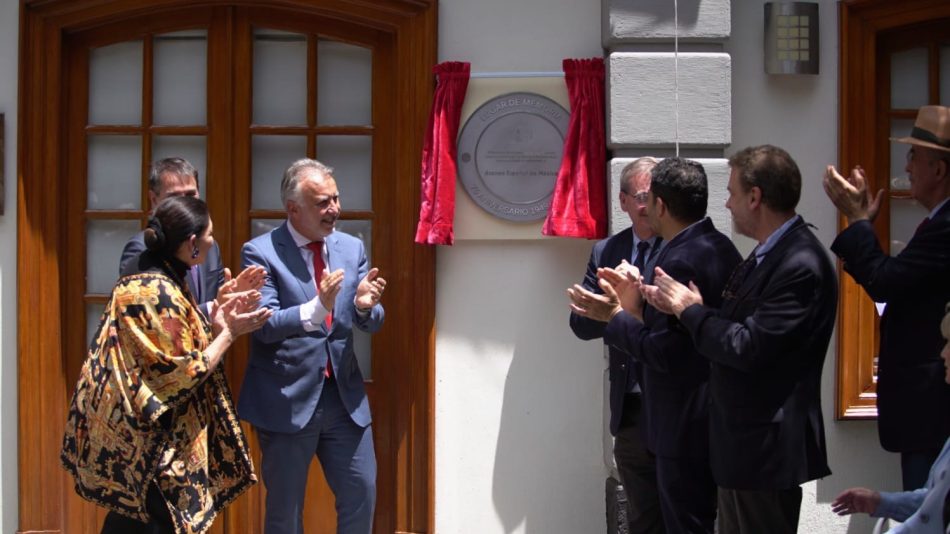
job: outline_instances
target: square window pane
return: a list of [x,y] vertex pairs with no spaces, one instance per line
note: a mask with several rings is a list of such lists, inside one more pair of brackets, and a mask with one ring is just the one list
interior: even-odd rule
[[928,53],[926,48],[920,47],[891,54],[891,108],[896,109],[916,109],[928,103],[928,86],[929,82],[928,61]]
[[[910,145],[894,142],[890,142],[890,171],[889,182],[891,190],[910,190],[910,183],[905,170],[906,164],[906,158]],[[909,136],[913,127],[914,120],[910,119],[891,119],[890,137],[895,138],[899,138]]]
[[86,315],[86,347],[89,347],[94,340],[94,336],[98,330],[105,307],[102,303],[87,303],[85,311]]
[[284,209],[280,196],[281,183],[284,171],[296,160],[306,157],[307,139],[302,136],[269,136],[257,135],[252,137],[252,192],[251,205],[252,209]]
[[317,159],[334,168],[333,174],[340,192],[342,209],[361,210],[372,210],[372,137],[366,136],[317,136]]
[[198,173],[199,196],[206,199],[207,184],[209,177],[206,172],[206,138],[202,136],[157,136],[153,137],[152,155],[153,162],[170,157],[178,157],[186,159],[195,168]]
[[319,40],[318,45],[318,88],[317,95],[318,125],[372,125],[372,49],[328,40]]
[[86,292],[93,294],[110,294],[118,278],[121,253],[128,240],[140,230],[140,223],[136,220],[89,220],[86,227]]
[[141,124],[142,108],[143,65],[143,44],[141,40],[124,42],[92,49],[89,58],[89,100],[88,119],[90,124],[99,125],[137,125]]
[[206,81],[208,60],[207,55],[207,39],[205,30],[191,30],[160,35],[154,37],[154,72],[153,76],[154,96],[154,123],[161,125],[202,125],[206,123],[206,100],[207,90]]
[[786,50],[789,48],[788,41],[787,39],[777,39],[777,48],[780,50]]
[[253,50],[253,122],[259,125],[307,125],[306,109],[307,99],[307,39],[305,35],[266,29],[256,29],[254,33]]
[[142,165],[141,140],[138,136],[93,135],[88,137],[87,186],[87,209],[111,209],[134,210],[141,208]]

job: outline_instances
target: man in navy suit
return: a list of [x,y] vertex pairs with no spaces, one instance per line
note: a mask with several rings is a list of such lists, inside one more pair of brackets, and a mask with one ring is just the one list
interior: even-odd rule
[[[605,293],[618,295],[620,303],[602,307],[601,300],[581,301],[586,313],[599,317],[601,310],[610,318],[604,336],[605,342],[627,354],[628,360],[640,362],[648,447],[656,456],[657,478],[663,519],[667,533],[713,533],[716,514],[716,486],[709,467],[708,423],[708,392],[709,364],[695,349],[689,336],[676,319],[649,306],[645,308],[636,285],[640,274],[636,268],[630,268],[630,280],[620,274],[629,267],[625,265],[618,270],[605,269],[599,274],[613,286]],[[702,286],[704,298],[718,306],[722,290],[741,257],[730,239],[717,230],[706,214],[708,195],[707,179],[702,164],[679,158],[667,158],[653,169],[647,211],[652,228],[662,236],[665,244],[655,264],[679,281]]]
[[[198,197],[198,172],[191,163],[182,158],[172,157],[157,161],[151,165],[148,184],[150,206],[152,210],[164,199],[175,196],[189,196]],[[219,288],[225,281],[225,275],[217,242],[213,243],[206,256],[204,263],[195,266],[189,271],[186,281],[189,289],[207,316],[211,315],[207,304],[216,298]],[[123,248],[120,264],[120,276],[139,272],[136,260],[146,248],[144,241],[144,230],[131,237]]]
[[905,169],[910,179],[912,197],[930,213],[900,253],[893,257],[883,250],[874,232],[873,221],[879,208],[883,190],[872,197],[861,169],[855,168],[846,181],[831,165],[827,169],[824,181],[826,193],[849,222],[833,243],[832,249],[843,261],[845,270],[863,287],[872,300],[886,304],[880,323],[877,393],[879,439],[884,449],[900,453],[904,491],[910,491],[925,486],[930,468],[950,434],[950,386],[943,379],[943,368],[940,353],[943,341],[938,331],[945,304],[950,300],[950,145],[950,108],[943,106],[920,107],[911,136],[892,140],[910,145]]
[[734,534],[796,534],[802,497],[801,483],[829,475],[820,398],[822,368],[835,319],[837,300],[837,278],[827,252],[795,210],[801,194],[801,174],[788,152],[770,145],[745,148],[730,158],[729,198],[726,203],[737,231],[759,242],[749,257],[738,266],[725,285],[720,308],[709,306],[700,287],[682,284],[657,267],[653,284],[640,287],[650,305],[676,316],[699,352],[710,361],[710,464],[718,489],[719,532]]
[[251,338],[250,356],[238,404],[239,415],[256,428],[263,455],[261,470],[266,489],[265,534],[301,534],[308,467],[316,454],[335,499],[339,534],[370,534],[376,495],[376,465],[368,401],[353,345],[353,327],[372,333],[381,328],[384,312],[379,300],[386,285],[375,267],[370,270],[362,241],[333,229],[341,212],[338,189],[330,168],[317,161],[303,158],[293,163],[286,171],[280,188],[288,220],[276,229],[245,244],[242,251],[243,266],[261,266],[268,272],[260,304],[273,309],[273,316]]
[[[627,517],[630,534],[660,534],[664,532],[657,494],[656,471],[654,456],[647,450],[642,425],[642,396],[638,378],[638,363],[628,361],[627,355],[615,348],[608,346],[610,390],[609,394],[610,416],[610,431],[614,438],[614,457],[627,499]],[[650,187],[651,171],[656,164],[655,158],[642,157],[625,166],[620,177],[619,206],[629,216],[632,226],[598,242],[593,246],[582,288],[600,294],[596,273],[599,268],[619,266],[623,260],[632,263],[639,261],[651,267],[663,240],[651,230],[646,213],[646,202]],[[569,322],[572,330],[578,338],[585,340],[603,338],[606,322],[592,319],[572,311]]]

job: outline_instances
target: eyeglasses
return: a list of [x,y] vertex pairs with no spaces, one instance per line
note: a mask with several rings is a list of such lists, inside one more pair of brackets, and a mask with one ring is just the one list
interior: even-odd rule
[[646,204],[649,195],[649,191],[641,191],[634,194],[631,194],[626,191],[621,190],[622,193],[633,198],[637,202],[641,204]]

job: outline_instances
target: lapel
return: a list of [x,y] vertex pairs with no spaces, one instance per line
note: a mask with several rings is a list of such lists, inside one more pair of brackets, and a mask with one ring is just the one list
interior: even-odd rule
[[201,286],[202,276],[200,265],[195,265],[193,268],[198,276],[196,280],[190,269],[185,273],[186,282],[194,298],[196,303],[203,303],[202,294],[203,294]]
[[316,287],[314,279],[310,274],[302,256],[287,227],[287,223],[285,222],[274,231],[274,237],[275,249],[281,261],[288,269],[297,281],[300,289],[300,293],[303,295],[302,302],[308,301],[312,299],[316,296]]
[[339,230],[333,230],[335,231],[325,238],[325,243],[327,251],[327,266],[329,273],[343,267],[342,256],[342,245],[338,235]]
[[751,273],[736,293],[736,301],[744,300],[753,289],[759,287],[759,280],[765,276],[775,270],[777,262],[784,259],[784,250],[797,240],[792,237],[803,231],[807,231],[807,225],[799,215],[795,215],[798,219],[779,239],[773,248],[767,252],[761,262],[753,269]]
[[612,239],[610,250],[604,250],[604,256],[601,260],[599,267],[617,267],[622,259],[626,259],[628,262],[632,262],[633,239],[632,226],[615,235]]

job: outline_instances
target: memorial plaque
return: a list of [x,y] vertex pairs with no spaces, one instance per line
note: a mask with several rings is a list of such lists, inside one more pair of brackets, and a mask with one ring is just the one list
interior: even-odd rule
[[464,125],[459,139],[457,164],[460,180],[467,193],[479,207],[500,218],[522,222],[543,219],[549,209],[561,160],[570,114],[559,104],[547,97],[532,93],[520,92],[502,95],[489,100],[475,111]]

